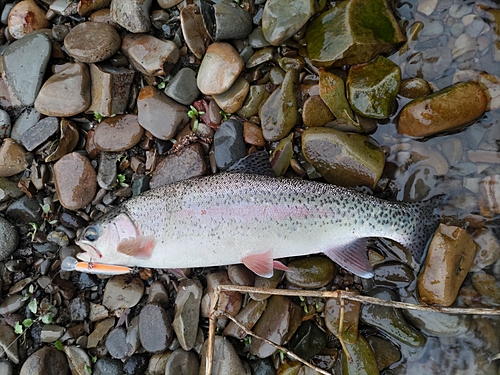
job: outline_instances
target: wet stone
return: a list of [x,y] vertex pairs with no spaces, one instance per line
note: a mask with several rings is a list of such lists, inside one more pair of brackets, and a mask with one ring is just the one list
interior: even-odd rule
[[1,353],[3,354],[5,353],[9,359],[11,361],[15,364],[19,364],[18,344],[14,330],[12,327],[5,325],[0,325],[0,348],[2,349]]
[[191,351],[186,351],[179,348],[172,352],[166,363],[164,375],[199,375],[199,363],[197,355]]
[[73,152],[64,156],[54,164],[54,180],[56,189],[61,205],[70,210],[77,210],[84,207],[91,202],[95,195],[97,186],[95,170],[88,159],[77,152]]
[[165,351],[172,341],[173,339],[172,323],[170,315],[163,307],[155,304],[149,304],[142,308],[139,317],[139,336],[142,347],[147,351],[153,353],[157,353]]
[[[244,326],[248,329],[251,330],[260,318],[262,315],[267,305],[267,300],[259,301],[251,300],[246,306],[242,308],[235,318]],[[224,331],[224,336],[230,336],[234,337],[238,339],[243,339],[247,334],[233,322],[230,322],[227,326]]]
[[74,64],[69,64],[66,68],[51,76],[44,84],[40,90],[34,104],[36,110],[44,115],[51,116],[69,117],[80,113],[86,110],[89,106],[91,101],[90,94],[90,77],[88,67],[82,63],[76,63]]
[[[339,298],[328,298],[325,304],[325,312],[324,316],[325,324],[329,331],[338,337],[342,336],[345,342],[353,344],[358,340],[359,334],[359,315],[361,306],[360,302],[354,301],[346,301],[342,304],[341,302]],[[345,313],[341,314],[342,305]]]
[[388,340],[373,335],[366,338],[375,355],[377,362],[379,370],[383,370],[401,359],[401,353],[397,347],[393,343]]
[[223,171],[227,169],[237,161],[246,155],[246,148],[243,136],[243,126],[239,121],[230,119],[230,120],[223,122],[214,135],[214,154],[216,163],[218,168]]
[[[206,12],[202,12],[202,15],[210,17],[213,21],[212,36],[213,40],[217,42],[222,40],[233,39],[244,39],[252,32],[252,19],[250,13],[245,10],[235,3],[231,2],[218,2],[212,6],[213,12],[208,16]],[[206,20],[204,24],[208,24]]]
[[307,361],[312,357],[320,352],[325,348],[327,343],[326,338],[326,334],[315,324],[310,320],[302,323],[290,340],[288,344],[290,349],[296,354]]
[[0,362],[0,373],[3,375],[14,375],[14,372],[12,364],[9,362]]
[[112,1],[110,11],[111,19],[118,24],[132,33],[142,33],[150,31],[151,22],[149,17],[152,0],[122,0],[120,1]]
[[168,73],[178,61],[180,54],[179,49],[175,43],[171,41],[164,41],[147,34],[126,34],[122,40],[121,51],[127,57],[134,68],[145,75],[162,76]]
[[74,345],[64,346],[64,352],[66,355],[71,373],[80,375],[86,375],[87,368],[91,368],[92,364],[91,360],[89,356],[86,351],[82,348]]
[[97,176],[97,182],[102,189],[109,190],[113,189],[116,185],[117,179],[117,154],[105,152],[101,152],[100,154],[98,171]]
[[11,138],[15,140],[16,142],[20,143],[22,135],[27,131],[37,124],[41,119],[41,114],[37,111],[32,108],[23,111],[20,116],[16,119],[12,128],[11,134]]
[[50,27],[50,23],[45,19],[45,11],[37,5],[34,0],[23,0],[16,4],[10,11],[8,19],[8,26],[10,35],[16,39],[20,39],[35,31]]
[[421,78],[416,77],[414,78],[406,79],[401,81],[401,84],[399,90],[399,94],[404,97],[411,99],[413,99],[424,96],[431,95],[432,91],[427,81]]
[[136,145],[142,138],[144,131],[138,121],[138,116],[130,114],[125,115],[120,115],[104,119],[97,127],[94,134],[94,141],[97,148],[102,151],[117,152],[127,150]]
[[130,308],[136,305],[141,298],[144,292],[144,285],[141,279],[136,277],[132,278],[126,274],[113,277],[108,281],[104,290],[103,302],[102,302],[105,307],[111,310],[115,310],[121,308]]
[[197,84],[200,91],[206,95],[222,94],[228,90],[236,80],[243,69],[243,61],[236,49],[227,43],[217,42],[210,45],[206,52],[199,69],[197,79]]
[[239,264],[234,265],[230,265],[228,268],[228,277],[232,283],[236,285],[247,286],[253,286],[255,281],[255,274],[243,265]]
[[238,111],[238,115],[242,116],[246,118],[250,118],[252,116],[257,114],[260,106],[270,95],[267,91],[264,85],[251,85],[247,97],[244,102],[242,108]]
[[187,108],[171,99],[153,86],[147,86],[142,88],[137,99],[138,115],[138,120],[140,125],[156,137],[162,140],[169,140],[173,138],[183,126],[189,122],[189,118],[187,114],[188,110]]
[[364,337],[360,336],[356,343],[352,344],[346,344],[345,347],[349,354],[351,360],[348,359],[346,354],[342,352],[342,374],[353,375],[374,375],[379,374],[377,361],[373,352],[373,351]]
[[382,56],[378,56],[375,60],[365,64],[352,67],[349,71],[346,83],[349,100],[353,110],[364,116],[372,118],[381,119],[388,118],[392,112],[399,89],[401,77],[401,71],[399,67],[388,59]]
[[118,114],[123,114],[126,110],[129,98],[130,89],[134,76],[134,71],[120,67],[115,67],[105,63],[100,64],[90,64],[91,88],[91,93],[92,101],[87,111],[91,113],[97,112],[106,117]]
[[14,294],[4,298],[0,304],[0,315],[5,315],[10,314],[18,310],[25,305],[26,302],[21,299],[23,299],[22,295],[18,294]]
[[64,40],[64,45],[69,55],[78,61],[86,63],[94,63],[106,60],[113,55],[119,50],[121,43],[121,39],[115,28],[109,24],[97,22],[83,22],[74,27],[66,36]]
[[189,68],[183,68],[176,74],[168,84],[165,89],[165,94],[170,98],[184,105],[190,105],[197,99],[200,94],[197,84],[196,75],[195,71]]
[[88,337],[87,348],[92,348],[96,347],[100,343],[104,344],[103,339],[114,326],[115,322],[115,317],[111,317],[104,320],[100,321],[96,324],[94,329]]
[[249,90],[249,85],[247,81],[242,77],[238,77],[234,84],[225,92],[221,94],[215,95],[214,94],[213,98],[217,104],[224,112],[229,113],[234,113],[240,110],[247,95]]
[[313,1],[309,0],[303,0],[295,1],[292,6],[289,4],[285,5],[281,0],[270,0],[266,2],[262,18],[262,30],[266,40],[273,45],[277,46],[283,43],[301,29],[315,12],[315,5]]
[[95,375],[123,375],[123,364],[120,360],[104,357],[97,360],[97,362],[93,365],[92,374]]
[[16,249],[18,243],[19,237],[16,228],[8,221],[2,217],[0,217],[0,261],[7,259]]
[[312,256],[312,257],[294,260],[288,263],[286,267],[290,268],[291,272],[286,272],[285,275],[288,282],[294,286],[306,289],[315,289],[323,287],[333,280],[335,273],[335,266],[329,258],[321,256]]
[[0,177],[0,202],[5,202],[11,200],[9,199],[14,199],[22,197],[25,193],[19,188],[17,183],[12,181],[7,178]]
[[257,50],[249,59],[248,59],[245,65],[245,67],[249,69],[253,68],[270,61],[274,58],[276,51],[274,47],[268,47]]
[[248,361],[248,363],[252,371],[252,374],[259,375],[275,375],[276,371],[272,361],[270,358],[262,359],[258,358],[256,359],[252,359]]
[[41,120],[27,131],[26,131],[21,135],[20,142],[28,151],[32,151],[56,133],[59,129],[59,122],[57,118],[53,117],[47,117]]
[[8,218],[14,221],[19,221],[28,224],[29,222],[42,223],[42,209],[36,198],[31,198],[25,195],[10,205],[6,212]]
[[[256,275],[255,280],[254,287],[259,288],[276,288],[283,277],[284,271],[274,269],[272,278],[266,278]],[[253,300],[260,301],[270,298],[269,294],[249,293],[250,296]]]
[[183,280],[179,285],[175,305],[175,315],[172,325],[181,346],[184,350],[188,351],[192,349],[195,343],[197,335],[202,294],[202,288],[201,283],[197,280]]
[[[211,40],[211,38],[204,24],[203,17],[197,4],[190,4],[182,8],[180,15],[181,27],[185,40],[187,46],[198,59],[202,59]],[[203,7],[209,7],[208,3],[202,2],[199,3]],[[212,22],[210,18],[208,22]]]
[[279,140],[285,137],[297,123],[299,117],[298,112],[297,92],[298,86],[298,74],[294,69],[290,69],[286,73],[284,80],[280,87],[274,91],[259,109],[259,116],[261,120],[264,138],[269,141],[274,141]]
[[198,143],[195,143],[186,147],[179,152],[168,156],[161,162],[157,165],[154,176],[151,179],[149,184],[152,189],[166,184],[183,180],[194,177],[206,175],[207,167],[202,146]]
[[407,287],[415,280],[415,276],[414,272],[408,265],[397,262],[389,261],[374,266],[374,276],[373,278],[375,285],[388,287],[391,288],[403,288]]
[[77,126],[73,122],[63,118],[60,123],[60,129],[61,135],[59,141],[55,150],[50,155],[45,158],[45,162],[47,163],[55,161],[59,159],[73,150],[76,146],[79,140],[79,132]]
[[4,139],[5,138],[10,137],[11,131],[11,122],[10,117],[6,111],[0,109],[0,140]]
[[113,358],[120,359],[124,358],[130,353],[132,348],[130,344],[126,342],[126,337],[127,333],[124,327],[119,327],[112,330],[108,335],[106,339],[105,345],[110,354]]
[[8,177],[12,176],[21,172],[26,168],[27,164],[27,154],[25,149],[10,138],[6,138],[0,147],[0,177]]
[[46,346],[30,355],[24,363],[20,371],[20,375],[50,375],[55,374],[62,375],[66,375],[70,374],[68,362],[64,353],[51,346]]
[[306,127],[320,127],[325,125],[331,121],[333,121],[335,117],[328,107],[323,101],[319,95],[314,95],[306,99],[303,105],[302,112],[302,118],[303,122]]
[[246,121],[243,124],[243,134],[245,142],[258,147],[263,147],[265,144],[265,140],[262,133],[262,129],[258,126],[250,122]]
[[272,152],[270,159],[271,166],[276,176],[283,176],[287,170],[290,165],[291,161],[293,157],[293,132],[285,138],[281,140],[276,147]]
[[52,343],[56,341],[61,338],[66,330],[65,328],[57,325],[51,325],[47,324],[49,325],[44,325],[41,330],[40,337],[40,341],[43,342]]
[[418,289],[421,302],[429,304],[434,304],[442,306],[450,306],[454,301],[458,293],[460,287],[472,265],[476,254],[477,246],[473,241],[469,234],[462,228],[441,224],[432,239],[424,265],[424,267],[418,279]]
[[439,133],[453,130],[473,121],[484,113],[487,105],[487,98],[478,83],[467,82],[469,83],[459,83],[422,98],[416,99],[407,104],[401,111],[397,126],[398,132],[404,134],[416,137],[423,137]]
[[470,270],[473,272],[478,271],[497,262],[500,257],[500,244],[497,238],[494,234],[492,230],[488,228],[481,228],[476,231],[472,234],[472,238],[478,247],[476,255],[472,266]]
[[352,133],[344,133],[334,129],[324,128],[309,128],[302,134],[302,152],[308,162],[316,168],[328,182],[343,186],[348,186],[365,185],[373,187],[376,185],[381,176],[385,162],[385,158],[383,152],[378,144],[371,138],[363,135]]
[[7,46],[3,54],[5,73],[7,82],[21,102],[27,106],[32,106],[41,87],[43,79],[52,49],[52,44],[49,38],[43,33],[33,33]]
[[[247,370],[243,365],[241,360],[232,344],[225,338],[221,336],[215,336],[212,373],[214,375],[222,375],[233,374],[250,375],[250,370]],[[208,349],[208,339],[203,346],[202,357],[200,363],[200,374],[205,374],[206,372],[207,355]]]
[[265,39],[262,28],[255,28],[248,37],[248,41],[249,45],[253,48],[258,49],[270,46],[270,43]]

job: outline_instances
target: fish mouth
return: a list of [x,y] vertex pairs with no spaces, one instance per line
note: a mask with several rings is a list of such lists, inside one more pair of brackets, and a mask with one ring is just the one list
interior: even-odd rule
[[79,253],[75,256],[80,260],[88,262],[91,262],[94,258],[94,260],[102,258],[102,256],[101,252],[91,245],[90,244],[82,243],[80,239],[74,242],[85,252]]

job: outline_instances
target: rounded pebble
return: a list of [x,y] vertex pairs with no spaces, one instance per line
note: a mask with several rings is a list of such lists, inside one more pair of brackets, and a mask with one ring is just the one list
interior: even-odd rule
[[127,150],[136,145],[142,138],[144,130],[139,124],[137,115],[128,114],[126,115],[120,115],[104,119],[97,127],[94,134],[94,142],[97,148],[102,151],[115,152]]

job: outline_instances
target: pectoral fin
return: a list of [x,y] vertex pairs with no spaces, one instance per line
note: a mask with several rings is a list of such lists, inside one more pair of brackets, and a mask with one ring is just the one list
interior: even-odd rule
[[155,246],[155,239],[151,237],[140,236],[136,238],[129,238],[121,240],[117,247],[117,251],[123,254],[139,258],[148,258],[150,257]]
[[367,250],[367,242],[368,238],[360,238],[348,244],[333,248],[324,253],[333,261],[350,272],[363,278],[369,278],[373,277],[373,269],[366,256]]
[[273,273],[273,266],[272,251],[270,250],[266,252],[259,254],[255,254],[249,255],[242,259],[243,264],[252,271],[256,274],[262,277],[268,278],[272,277]]

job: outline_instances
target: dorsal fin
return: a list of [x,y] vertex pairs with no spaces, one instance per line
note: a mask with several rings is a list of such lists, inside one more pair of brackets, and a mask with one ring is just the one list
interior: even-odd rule
[[271,166],[268,153],[265,151],[259,151],[248,155],[240,159],[231,166],[226,172],[237,173],[242,173],[255,174],[267,176],[276,177],[276,176]]

